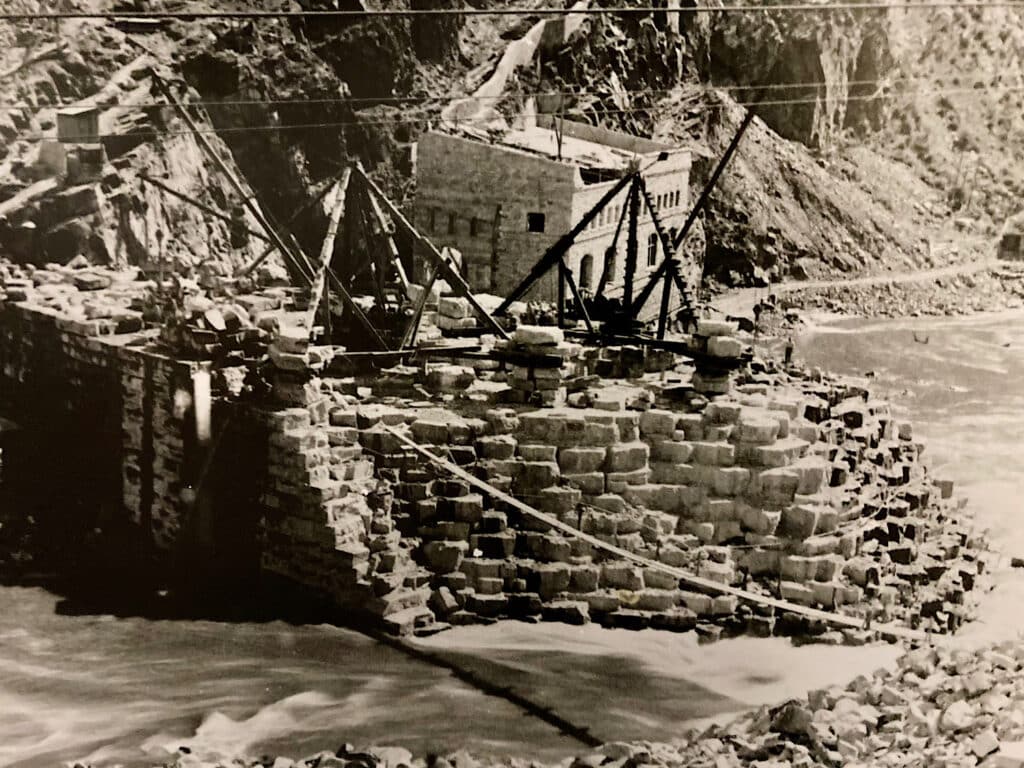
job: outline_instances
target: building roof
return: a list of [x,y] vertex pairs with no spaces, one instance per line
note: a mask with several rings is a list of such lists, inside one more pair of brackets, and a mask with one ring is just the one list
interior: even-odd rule
[[624,133],[569,120],[557,120],[548,115],[538,115],[535,124],[524,127],[499,131],[465,127],[458,127],[455,132],[467,138],[497,146],[521,151],[587,169],[624,172],[639,157],[670,151],[680,151],[681,148]]
[[560,149],[557,132],[549,129],[534,126],[520,130],[509,130],[500,140],[501,144],[585,167],[614,168],[624,168],[636,157],[635,153],[562,133]]
[[67,116],[74,117],[92,113],[98,113],[99,108],[95,106],[71,106],[59,109],[56,113],[60,116]]

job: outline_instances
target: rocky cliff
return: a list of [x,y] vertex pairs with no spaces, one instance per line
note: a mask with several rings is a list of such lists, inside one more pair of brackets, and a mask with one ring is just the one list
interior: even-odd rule
[[[922,266],[942,259],[943,241],[954,240],[960,253],[977,245],[963,234],[986,235],[1015,204],[1024,183],[1024,168],[1010,160],[1019,148],[1024,32],[1017,9],[877,10],[868,11],[657,14],[590,16],[562,45],[542,47],[534,66],[519,68],[508,80],[498,107],[512,117],[538,89],[573,92],[558,105],[568,115],[641,133],[651,133],[707,149],[691,181],[697,193],[752,102],[757,117],[687,248],[707,254],[707,272],[726,282],[745,282],[762,269],[780,276]],[[235,196],[205,162],[168,110],[142,105],[154,101],[144,67],[158,64],[202,110],[196,113],[219,149],[273,218],[288,224],[306,248],[317,248],[325,212],[312,202],[348,158],[359,158],[403,205],[413,195],[412,147],[418,135],[452,99],[470,94],[487,79],[508,43],[522,37],[539,16],[165,22],[142,31],[103,20],[65,21],[59,30],[27,21],[3,29],[6,48],[2,97],[25,108],[0,112],[0,199],[8,198],[35,180],[30,169],[42,135],[53,132],[51,104],[87,98],[104,104],[136,100],[140,107],[109,109],[108,152],[122,161],[102,197],[132,201],[107,213],[103,221],[139,220],[119,227],[116,240],[85,249],[98,260],[136,262],[151,246],[141,232],[141,221],[181,249],[204,259],[229,239],[229,231],[167,195],[141,194],[134,175],[142,167],[216,207],[230,206]],[[394,0],[412,7],[485,7],[491,0]],[[70,6],[142,10],[144,3],[76,0]],[[300,0],[295,8],[359,8],[357,1]]]

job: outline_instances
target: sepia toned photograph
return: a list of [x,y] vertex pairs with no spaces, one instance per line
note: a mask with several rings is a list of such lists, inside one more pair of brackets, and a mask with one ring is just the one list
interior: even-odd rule
[[0,768],[1024,768],[1024,38],[1022,0],[0,0]]

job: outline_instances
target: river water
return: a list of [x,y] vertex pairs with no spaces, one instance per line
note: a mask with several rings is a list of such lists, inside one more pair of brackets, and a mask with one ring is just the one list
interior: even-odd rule
[[[204,755],[283,753],[298,756],[342,744],[400,744],[420,753],[467,748],[477,753],[555,760],[581,750],[581,745],[501,699],[484,695],[441,669],[335,627],[62,615],[56,598],[39,588],[0,587],[0,766],[42,766],[80,759],[102,764],[148,764],[183,744]],[[604,739],[672,738],[684,722],[779,699],[891,663],[896,651],[887,647],[852,649],[792,648],[780,640],[741,639],[698,648],[687,637],[549,625],[458,629],[421,644],[492,681],[508,684]],[[871,373],[872,387],[907,411],[937,473],[951,478],[969,495],[979,523],[1007,553],[1024,555],[1024,529],[1015,523],[1024,485],[1024,454],[1017,447],[1024,428],[1024,313],[961,319],[846,323],[809,331],[798,341],[797,356],[810,364],[848,374]],[[1006,569],[980,623],[968,631],[982,637],[1015,632],[1024,604],[1022,578]]]

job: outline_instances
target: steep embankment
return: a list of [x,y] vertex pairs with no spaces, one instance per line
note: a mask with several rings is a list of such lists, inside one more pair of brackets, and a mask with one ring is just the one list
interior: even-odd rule
[[[687,246],[694,255],[705,255],[710,275],[730,284],[751,280],[758,267],[778,277],[927,267],[946,261],[935,242],[958,239],[960,230],[988,233],[1024,190],[1024,167],[1006,161],[1018,150],[1024,29],[1017,9],[875,10],[870,11],[719,13],[679,16],[664,13],[588,16],[562,45],[542,47],[535,65],[514,70],[494,105],[514,117],[534,92],[559,91],[570,95],[540,101],[540,108],[704,148],[690,183],[695,198],[743,117],[743,103],[760,102],[755,121]],[[115,29],[103,21],[65,22],[60,38],[67,46],[17,71],[0,86],[5,97],[30,107],[0,114],[0,165],[15,182],[0,190],[4,199],[33,180],[25,169],[37,145],[24,136],[52,132],[52,114],[34,107],[106,93],[107,101],[152,100],[139,59],[143,55],[192,87],[192,101],[203,101],[215,142],[276,220],[287,222],[308,250],[318,247],[325,213],[315,205],[291,218],[333,178],[346,159],[359,158],[402,204],[414,193],[411,146],[451,99],[470,94],[489,77],[507,46],[527,33],[541,17],[477,17],[166,22],[145,33]],[[205,166],[190,138],[152,135],[176,130],[174,117],[166,109],[115,110],[111,132],[134,132],[134,138],[107,145],[122,160],[108,197],[126,200],[110,210],[103,221],[135,220],[112,242],[86,249],[94,258],[133,262],[153,247],[154,232],[198,260],[224,248],[229,231],[186,206],[134,183],[133,170],[145,167],[210,205],[231,207],[232,193]],[[55,30],[25,21],[7,28],[7,73],[32,44],[36,52],[59,41]],[[356,9],[357,1],[296,0],[294,7]],[[401,0],[411,8],[461,8],[465,0]],[[77,0],[79,6],[113,7],[109,0]],[[117,72],[128,73],[122,86],[109,85]],[[142,3],[121,3],[116,7],[142,9]]]

